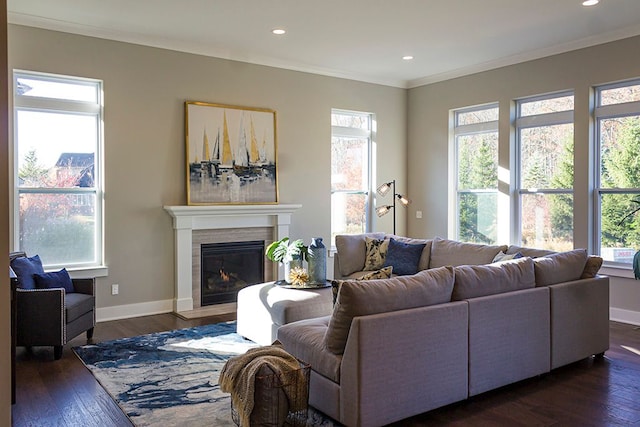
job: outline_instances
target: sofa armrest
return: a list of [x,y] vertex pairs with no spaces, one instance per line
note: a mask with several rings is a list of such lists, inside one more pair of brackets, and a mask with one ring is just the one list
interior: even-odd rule
[[16,319],[17,327],[17,345],[21,346],[42,345],[63,345],[65,340],[64,333],[65,329],[64,304],[64,291],[61,287],[52,289],[36,289],[30,290],[16,289],[17,309]]
[[95,296],[95,278],[80,278],[78,279],[72,279],[73,285],[76,292],[88,295],[92,295]]
[[467,398],[468,386],[468,304],[463,301],[353,318],[342,362],[340,376],[340,412],[341,422],[347,425],[383,425],[457,401]]
[[551,306],[551,365],[552,369],[583,359],[592,355],[603,353],[609,348],[609,278],[605,276],[597,276],[593,278],[561,283],[549,286]]

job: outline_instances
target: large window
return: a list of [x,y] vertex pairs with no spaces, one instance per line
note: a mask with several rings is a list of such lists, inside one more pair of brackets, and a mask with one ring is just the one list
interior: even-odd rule
[[640,245],[640,213],[632,214],[634,210],[640,206],[640,80],[603,86],[596,88],[596,104],[595,115],[598,161],[596,203],[598,207],[599,233],[595,233],[600,240],[595,246],[600,248],[602,257],[609,262],[626,264],[631,263],[636,250]]
[[482,106],[454,111],[454,151],[456,176],[455,185],[456,238],[461,241],[490,244],[496,243],[497,236],[498,154],[498,108],[496,104]]
[[517,177],[516,181],[518,202],[517,211],[519,230],[519,239],[522,245],[559,251],[573,249],[573,188],[574,184],[573,121],[574,98],[572,93],[557,94],[524,99],[517,101],[516,118]]
[[14,179],[16,199],[15,208],[15,246],[29,254],[39,254],[46,267],[64,266],[68,268],[96,267],[102,264],[102,195],[101,162],[102,130],[102,93],[101,82],[94,80],[19,71],[14,71]]
[[356,234],[370,231],[369,223],[371,202],[371,149],[374,136],[374,119],[373,114],[333,109],[331,116],[332,132],[331,155],[331,244],[335,244],[335,236],[339,234]]

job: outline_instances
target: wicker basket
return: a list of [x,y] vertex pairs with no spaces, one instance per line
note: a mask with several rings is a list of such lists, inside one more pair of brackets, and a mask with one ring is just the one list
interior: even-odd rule
[[[300,362],[300,369],[284,372],[264,375],[260,374],[255,377],[255,383],[254,406],[251,415],[251,426],[282,426],[305,427],[308,414],[308,401],[310,365]],[[233,398],[231,404],[231,413],[233,422],[238,426],[240,425],[240,417],[233,405]],[[292,393],[295,389],[299,393]]]

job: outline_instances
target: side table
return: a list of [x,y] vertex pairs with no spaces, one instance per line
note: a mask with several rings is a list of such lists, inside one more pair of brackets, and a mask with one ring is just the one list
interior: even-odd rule
[[245,287],[239,291],[237,301],[237,333],[261,345],[270,345],[276,340],[278,327],[300,320],[331,315],[333,308],[332,286],[322,288],[296,289],[281,287],[272,282],[268,282]]

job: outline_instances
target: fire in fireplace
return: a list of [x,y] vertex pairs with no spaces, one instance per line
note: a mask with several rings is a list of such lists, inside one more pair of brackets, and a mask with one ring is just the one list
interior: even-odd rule
[[201,306],[237,301],[237,291],[249,285],[264,282],[264,259],[265,241],[249,241],[247,242],[238,242],[201,244]]

